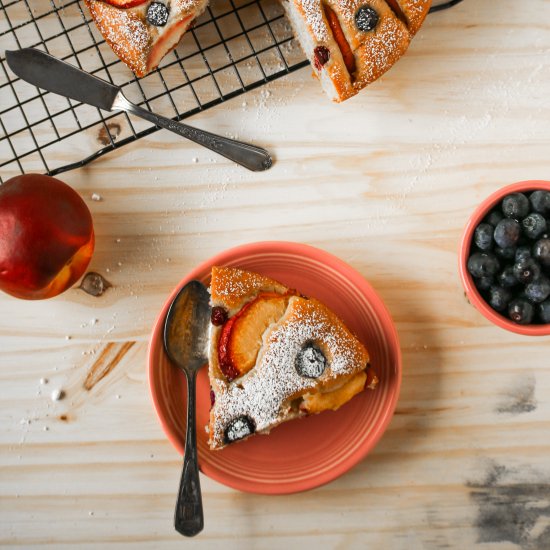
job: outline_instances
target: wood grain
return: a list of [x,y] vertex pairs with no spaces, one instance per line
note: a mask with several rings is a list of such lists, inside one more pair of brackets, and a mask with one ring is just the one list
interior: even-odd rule
[[[114,285],[97,299],[75,288],[48,302],[25,302],[0,295],[0,411],[3,429],[0,433],[0,543],[7,546],[169,548],[348,548],[437,549],[441,548],[534,549],[550,548],[550,366],[549,337],[525,338],[490,325],[465,299],[457,271],[457,250],[463,225],[476,205],[491,192],[508,183],[528,179],[549,179],[550,121],[550,1],[531,2],[475,0],[429,18],[405,57],[385,76],[355,98],[341,105],[330,104],[306,69],[193,118],[194,125],[262,145],[273,151],[277,163],[268,173],[252,174],[168,133],[161,131],[62,178],[83,195],[93,214],[98,244],[90,269],[103,275]],[[172,288],[197,263],[230,246],[264,239],[301,241],[326,249],[357,268],[382,296],[396,322],[403,349],[404,379],[396,416],[378,446],[362,463],[332,484],[307,493],[281,497],[241,494],[202,477],[206,523],[204,533],[184,542],[173,530],[172,519],[181,461],[161,431],[150,401],[146,371],[147,342],[155,318]],[[84,387],[95,363],[105,375],[87,391]],[[51,391],[62,388],[66,399],[51,401]]]

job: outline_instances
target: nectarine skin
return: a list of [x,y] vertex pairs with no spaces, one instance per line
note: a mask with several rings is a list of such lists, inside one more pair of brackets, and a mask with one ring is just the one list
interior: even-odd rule
[[52,297],[62,292],[74,284],[86,270],[94,249],[94,232],[91,214],[85,203],[76,191],[58,179],[38,174],[27,174],[12,178],[0,186],[0,290],[19,298],[28,299],[40,299]]

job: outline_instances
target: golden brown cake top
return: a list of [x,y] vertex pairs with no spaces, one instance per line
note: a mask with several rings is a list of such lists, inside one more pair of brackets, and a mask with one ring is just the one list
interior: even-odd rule
[[236,309],[240,309],[243,305],[261,292],[275,292],[281,294],[286,293],[289,289],[275,280],[269,278],[256,273],[235,268],[228,267],[214,266],[212,269],[212,279],[210,289],[212,305],[225,307],[230,314]]

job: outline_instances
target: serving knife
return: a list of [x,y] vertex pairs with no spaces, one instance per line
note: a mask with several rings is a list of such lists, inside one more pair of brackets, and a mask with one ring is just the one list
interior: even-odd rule
[[6,51],[6,60],[11,70],[21,79],[47,91],[61,95],[106,111],[124,111],[142,118],[160,127],[171,131],[211,150],[253,171],[261,171],[269,169],[272,165],[272,158],[267,151],[259,147],[204,131],[153,113],[130,102],[123,94],[120,88],[44,52],[33,48],[25,48],[20,50]]

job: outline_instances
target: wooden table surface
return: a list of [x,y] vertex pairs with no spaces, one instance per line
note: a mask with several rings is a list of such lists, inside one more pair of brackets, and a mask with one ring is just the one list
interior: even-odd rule
[[[550,549],[550,337],[522,337],[493,326],[466,301],[457,272],[457,250],[462,229],[470,213],[483,198],[503,185],[526,179],[550,179],[550,0],[467,0],[451,10],[430,16],[405,57],[386,75],[354,99],[337,106],[326,99],[306,68],[191,119],[194,125],[265,146],[274,153],[276,163],[268,173],[251,173],[169,133],[160,131],[61,178],[82,194],[93,214],[98,244],[89,269],[103,274],[114,286],[97,299],[75,288],[50,301],[26,302],[0,294],[1,466],[0,491],[0,543],[9,546],[168,548],[434,548]],[[202,476],[206,526],[195,539],[184,540],[173,530],[172,517],[182,461],[164,435],[153,410],[147,382],[147,345],[154,320],[171,290],[194,265],[231,246],[267,239],[305,242],[333,253],[362,273],[384,300],[396,323],[403,352],[403,386],[396,414],[375,450],[347,474],[323,487],[305,493],[276,497],[240,493]],[[91,388],[86,377],[108,361],[113,368]],[[66,398],[52,402],[51,391],[63,388]]]

